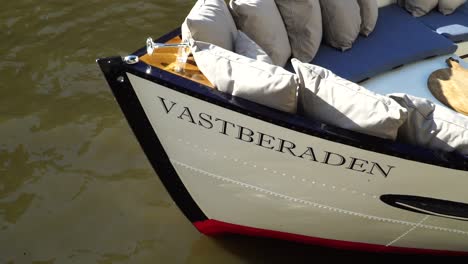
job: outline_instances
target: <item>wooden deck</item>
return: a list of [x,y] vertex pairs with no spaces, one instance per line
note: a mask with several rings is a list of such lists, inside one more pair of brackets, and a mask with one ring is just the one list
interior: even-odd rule
[[[176,65],[176,61],[178,52],[178,48],[162,48],[160,49],[155,49],[152,55],[146,54],[140,57],[140,60],[154,67],[167,71],[171,73],[191,80],[209,87],[214,88],[214,86],[203,74],[199,69],[196,64],[192,55],[190,55],[183,71],[179,72],[175,71]],[[181,43],[181,38],[177,36],[166,43]]]

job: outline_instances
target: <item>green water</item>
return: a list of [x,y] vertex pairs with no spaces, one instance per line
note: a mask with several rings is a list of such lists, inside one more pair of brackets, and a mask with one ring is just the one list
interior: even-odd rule
[[180,25],[194,2],[178,0],[168,1],[77,1],[63,0],[45,1],[15,0],[2,2],[0,16],[0,263],[305,263],[340,261],[379,262],[389,260],[388,256],[365,253],[353,253],[278,241],[233,236],[215,239],[200,235],[174,204],[150,166],[129,128],[95,62],[96,58],[117,55],[125,55],[143,46],[147,36],[155,38]]

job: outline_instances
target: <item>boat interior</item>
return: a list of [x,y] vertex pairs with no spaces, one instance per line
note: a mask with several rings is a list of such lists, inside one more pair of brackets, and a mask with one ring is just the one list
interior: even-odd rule
[[[354,82],[364,82],[383,73],[403,74],[401,68],[406,65],[440,56],[440,60],[445,62],[445,55],[455,55],[468,62],[468,2],[449,16],[445,16],[434,10],[427,15],[417,18],[413,17],[391,0],[379,0],[379,18],[373,34],[368,37],[359,36],[352,48],[346,52],[342,52],[323,43],[316,56],[311,62],[331,70],[340,76]],[[146,54],[140,59],[151,65],[186,77],[211,87],[214,87],[197,69],[196,64],[191,56],[185,73],[174,71],[178,48],[155,49],[155,56]],[[171,44],[182,42],[180,34],[166,42]],[[290,62],[284,67],[292,71]],[[458,29],[454,31],[448,30],[452,27]],[[447,31],[452,33],[443,33]]]
[[[403,93],[427,99],[438,106],[448,109],[465,121],[461,126],[468,131],[468,119],[462,114],[447,106],[435,97],[428,88],[428,79],[430,74],[439,69],[448,68],[447,59],[452,58],[458,61],[463,68],[468,69],[468,1],[449,15],[444,15],[435,9],[423,16],[415,17],[394,0],[378,0],[378,19],[371,35],[365,36],[360,35],[355,41],[350,49],[343,51],[332,47],[322,42],[315,57],[308,63],[323,67],[344,79],[356,84],[377,94],[384,95],[395,93]],[[183,77],[210,89],[217,89],[216,85],[212,83],[198,67],[193,55],[188,56],[182,70],[178,60],[180,49],[176,47],[171,48],[155,49],[153,54],[143,54],[139,59],[148,65],[179,76]],[[165,43],[169,44],[182,43],[181,31],[177,28]],[[295,72],[290,60],[283,68],[291,72]],[[464,138],[460,144],[468,144],[468,138]],[[466,157],[468,152],[460,151]],[[297,114],[301,115],[299,109]],[[468,149],[465,145],[463,149]]]

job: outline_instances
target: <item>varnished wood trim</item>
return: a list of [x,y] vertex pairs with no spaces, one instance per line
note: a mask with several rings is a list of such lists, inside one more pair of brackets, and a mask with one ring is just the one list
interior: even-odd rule
[[[192,55],[188,59],[185,68],[183,72],[178,72],[174,70],[176,65],[176,61],[178,50],[178,48],[164,48],[162,49],[156,49],[152,55],[146,54],[140,57],[140,60],[151,66],[156,67],[163,70],[171,73],[191,80],[209,87],[214,88],[214,86],[203,74],[199,69],[196,64]],[[178,36],[173,38],[165,43],[180,43],[182,39]]]

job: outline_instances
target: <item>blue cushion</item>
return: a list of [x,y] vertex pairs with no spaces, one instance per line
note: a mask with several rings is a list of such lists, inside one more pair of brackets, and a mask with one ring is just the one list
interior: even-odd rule
[[376,27],[369,37],[359,36],[351,49],[343,52],[326,45],[322,44],[316,56],[311,63],[330,69],[336,74],[351,81],[357,82],[402,65],[429,57],[453,53],[457,47],[453,42],[433,31],[413,17],[407,12],[397,5],[389,5],[379,9],[379,16]]
[[468,41],[468,3],[465,3],[462,7],[458,8],[455,12],[451,14],[446,16],[441,13],[437,10],[435,10],[426,15],[420,17],[417,19],[438,33],[443,35],[451,40],[455,42]]

